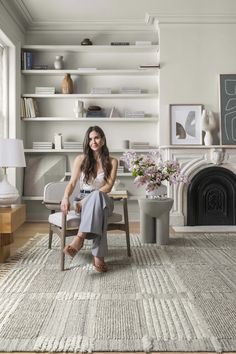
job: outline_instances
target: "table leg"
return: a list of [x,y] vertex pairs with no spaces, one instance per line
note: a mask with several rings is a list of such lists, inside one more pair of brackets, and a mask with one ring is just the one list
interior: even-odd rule
[[0,262],[4,262],[10,255],[10,244],[13,243],[13,233],[0,233]]
[[169,212],[165,212],[167,213],[164,213],[160,216],[156,218],[155,222],[156,230],[156,244],[159,245],[164,245],[168,244],[169,240]]
[[140,223],[141,241],[144,243],[155,243],[155,218],[152,217],[140,211]]

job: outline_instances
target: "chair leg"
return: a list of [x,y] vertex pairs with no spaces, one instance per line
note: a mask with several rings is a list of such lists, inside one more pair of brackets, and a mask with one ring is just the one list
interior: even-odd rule
[[65,255],[63,251],[65,246],[66,229],[66,215],[62,214],[62,221],[61,238],[61,271],[64,271],[65,269]]
[[53,233],[52,228],[50,223],[49,226],[49,241],[48,248],[51,249],[52,245],[52,241]]
[[125,198],[124,197],[123,202],[124,215],[125,229],[126,236],[127,250],[127,254],[130,258],[131,254],[130,239],[129,227],[128,210],[127,203],[127,199]]

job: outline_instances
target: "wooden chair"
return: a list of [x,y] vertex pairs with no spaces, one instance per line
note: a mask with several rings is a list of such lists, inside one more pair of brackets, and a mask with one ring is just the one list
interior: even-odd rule
[[[51,212],[48,219],[49,223],[49,248],[51,249],[53,233],[55,232],[60,238],[61,242],[60,252],[61,254],[61,270],[63,271],[65,268],[65,256],[63,252],[65,245],[67,236],[71,236],[76,235],[78,230],[80,221],[79,217],[75,213],[73,209],[67,214],[69,215],[64,215],[60,210],[60,203],[62,198],[64,194],[64,191],[69,181],[61,181],[59,182],[52,182],[47,184],[44,188],[44,194],[43,203]],[[128,214],[127,201],[127,191],[119,192],[117,191],[108,195],[116,201],[122,201],[123,205],[123,216],[120,214],[114,212],[108,219],[108,224],[107,231],[116,230],[121,230],[125,232],[126,238],[127,252],[128,256],[132,256],[131,255]],[[78,188],[75,189],[70,198],[70,203],[72,207],[74,198],[78,193]]]

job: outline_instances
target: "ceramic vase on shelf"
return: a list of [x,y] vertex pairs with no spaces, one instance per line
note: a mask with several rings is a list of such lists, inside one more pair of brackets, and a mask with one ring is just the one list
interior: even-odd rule
[[84,109],[84,102],[80,100],[75,100],[74,107],[74,111],[76,119],[77,118],[83,117]]
[[160,198],[161,199],[166,198],[167,191],[167,187],[165,185],[161,184],[160,186],[152,191],[146,191],[146,198],[151,199],[156,199]]
[[70,74],[66,74],[63,80],[62,81],[61,90],[62,94],[72,94],[73,92],[73,80],[71,78]]
[[56,56],[55,59],[54,64],[54,68],[57,70],[62,70],[63,68],[63,56]]

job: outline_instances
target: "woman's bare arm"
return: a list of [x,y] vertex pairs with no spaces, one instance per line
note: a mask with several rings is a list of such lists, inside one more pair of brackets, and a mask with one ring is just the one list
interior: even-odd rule
[[116,179],[117,173],[118,164],[118,160],[115,158],[111,158],[111,163],[112,167],[110,176],[108,180],[99,190],[105,193],[109,193],[111,190],[113,186]]
[[70,207],[69,198],[73,191],[75,187],[79,177],[80,177],[81,171],[80,167],[84,157],[82,156],[84,155],[80,155],[78,156],[77,156],[74,162],[72,172],[71,178],[65,190],[63,198],[61,204],[61,210],[65,213],[67,213],[70,209]]

